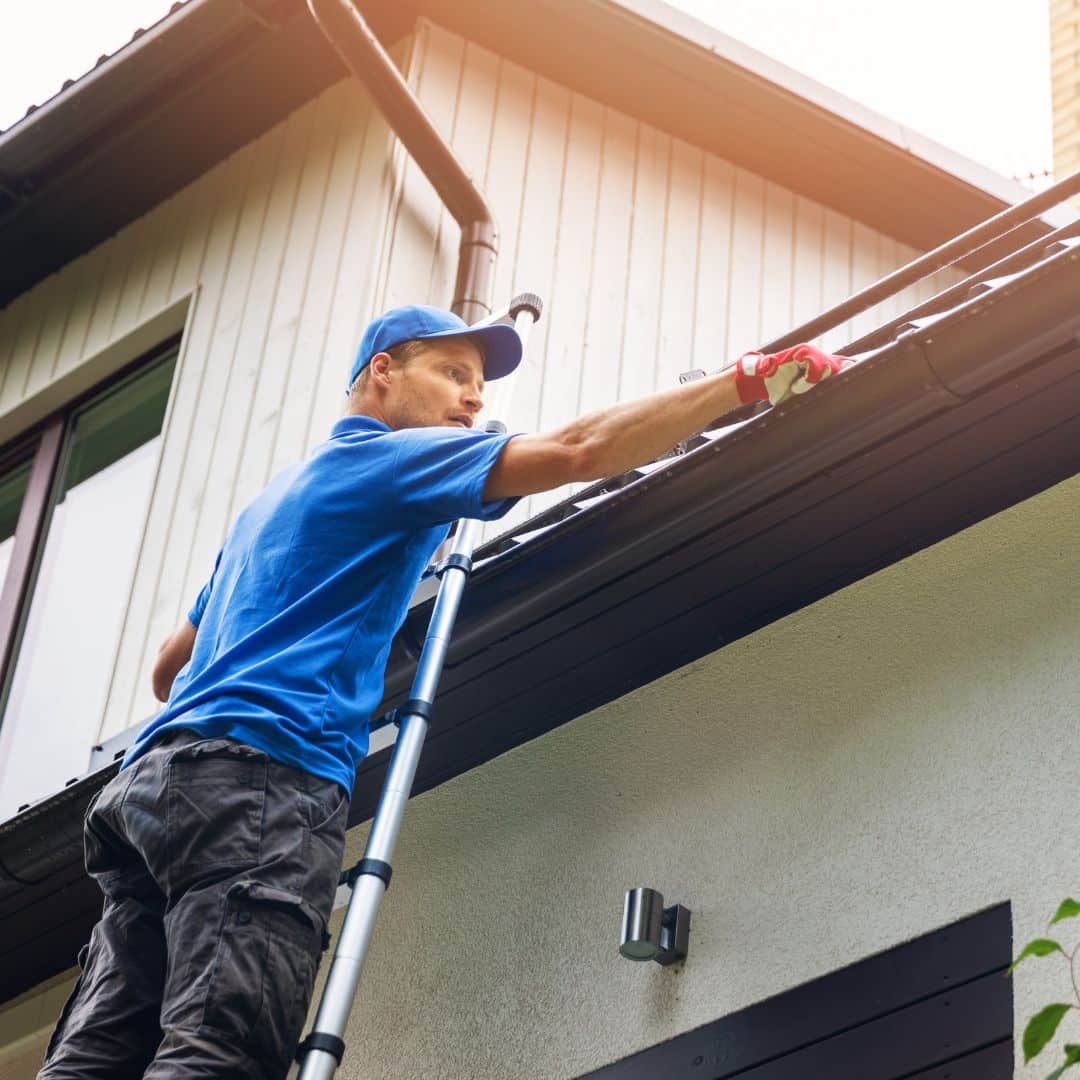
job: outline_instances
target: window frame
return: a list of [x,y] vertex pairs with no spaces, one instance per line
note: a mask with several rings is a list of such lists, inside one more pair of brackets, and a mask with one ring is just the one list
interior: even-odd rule
[[32,427],[0,447],[0,468],[11,467],[32,458],[31,472],[16,525],[11,556],[5,577],[0,584],[0,724],[2,728],[12,680],[46,542],[57,490],[74,418],[82,407],[180,345],[183,333],[175,333],[66,402]]

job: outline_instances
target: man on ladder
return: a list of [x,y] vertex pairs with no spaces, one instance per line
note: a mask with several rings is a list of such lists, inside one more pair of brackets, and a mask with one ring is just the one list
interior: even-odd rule
[[415,585],[455,519],[498,519],[523,495],[617,474],[652,459],[746,401],[781,401],[840,369],[843,360],[803,345],[769,357],[750,353],[726,372],[579,418],[553,432],[514,436],[472,430],[486,383],[516,369],[523,349],[514,327],[498,322],[471,328],[451,312],[411,305],[388,312],[368,325],[349,375],[346,414],[306,461],[285,470],[238,516],[188,617],[161,647],[153,674],[154,692],[166,705],[129,750],[118,774],[95,798],[84,821],[86,865],[105,893],[104,913],[80,955],[81,974],[57,1024],[39,1078],[283,1077],[289,1068],[307,1011],[338,880],[354,773],[367,751],[369,718],[381,699],[385,662]]

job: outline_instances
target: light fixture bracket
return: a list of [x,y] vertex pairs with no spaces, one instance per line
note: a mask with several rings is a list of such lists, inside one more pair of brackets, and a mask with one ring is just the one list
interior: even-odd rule
[[688,949],[688,944],[691,910],[679,903],[664,908],[661,925],[660,948],[653,959],[659,964],[666,966],[686,958]]

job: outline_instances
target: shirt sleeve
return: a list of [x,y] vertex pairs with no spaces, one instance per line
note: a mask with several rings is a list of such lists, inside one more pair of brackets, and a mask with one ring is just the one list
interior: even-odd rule
[[483,489],[489,473],[505,445],[515,435],[451,428],[400,429],[392,434],[396,442],[392,485],[395,498],[404,516],[415,526],[446,524],[461,518],[493,520],[505,515],[519,499],[515,497],[484,503]]
[[210,577],[199,593],[193,606],[186,617],[193,627],[198,628],[209,600],[216,574],[221,560],[222,553],[220,549],[215,560],[214,568]]

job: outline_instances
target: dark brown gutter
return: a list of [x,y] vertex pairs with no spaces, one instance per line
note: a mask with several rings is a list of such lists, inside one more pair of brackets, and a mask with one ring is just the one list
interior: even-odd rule
[[486,200],[432,122],[385,50],[350,0],[306,0],[316,22],[352,73],[363,83],[396,134],[427,177],[461,228],[461,236],[452,310],[471,324],[491,314],[491,291],[497,248],[497,230],[493,214]]

